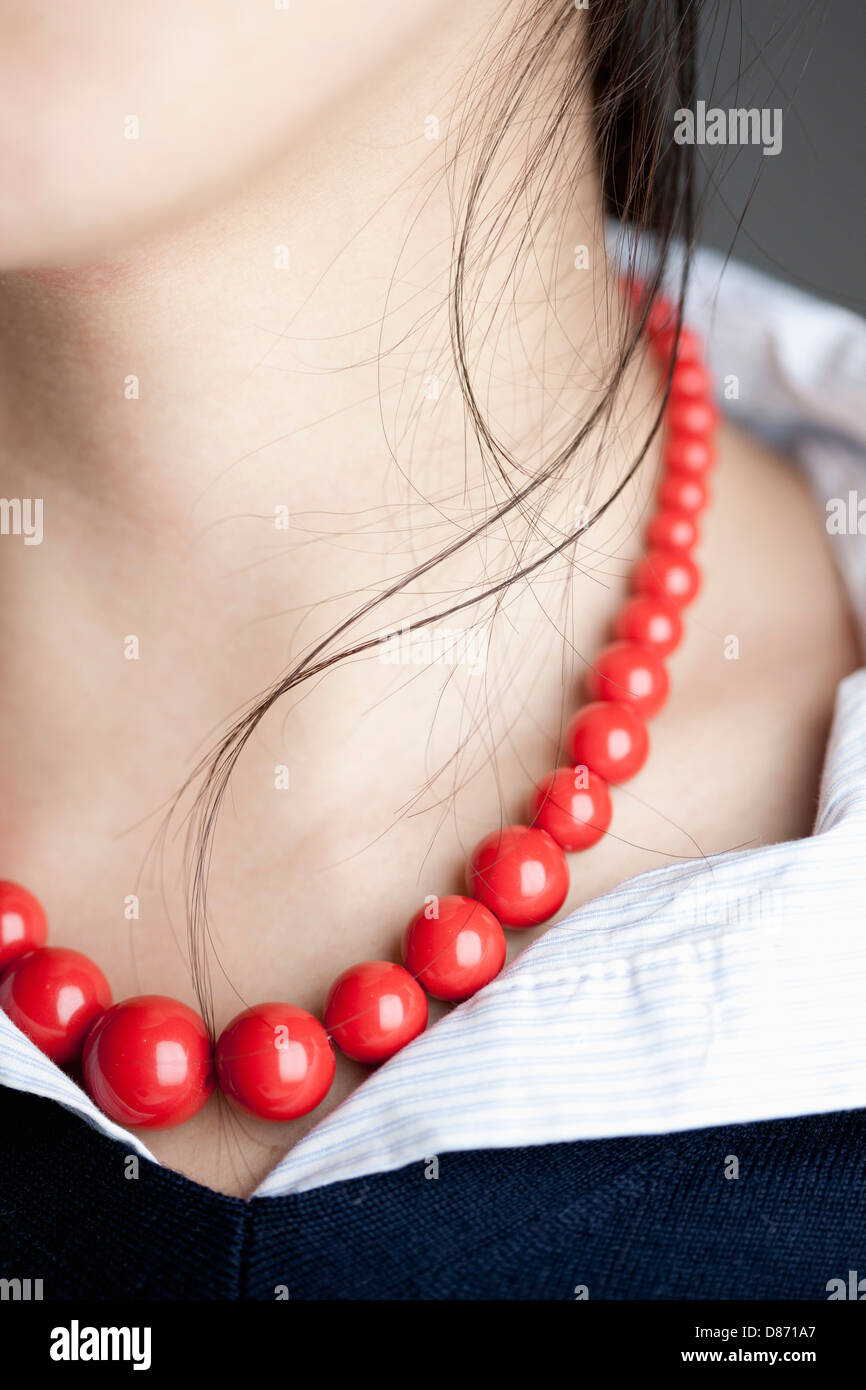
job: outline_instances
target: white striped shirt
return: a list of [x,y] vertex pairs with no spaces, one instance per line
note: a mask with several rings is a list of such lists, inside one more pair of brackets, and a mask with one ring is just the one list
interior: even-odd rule
[[[289,1152],[257,1188],[256,1196],[276,1196],[389,1169],[444,1152],[671,1131],[866,1106],[866,674],[863,668],[840,684],[813,834],[806,839],[671,865],[644,873],[580,908],[528,947],[502,975],[387,1062]],[[719,377],[736,362],[741,398],[724,404],[734,417],[801,462],[822,498],[866,497],[866,324],[851,314],[810,299],[747,269],[704,251],[697,258],[687,308],[688,320],[706,335],[709,365]],[[109,1121],[80,1089],[0,1012],[0,1084],[54,1099],[145,1158],[152,1158],[142,1140]],[[833,540],[862,630],[866,635],[866,537],[855,530]]]

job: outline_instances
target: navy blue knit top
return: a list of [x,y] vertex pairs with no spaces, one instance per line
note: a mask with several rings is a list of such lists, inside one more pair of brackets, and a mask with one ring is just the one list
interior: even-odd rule
[[866,1267],[866,1111],[857,1111],[655,1136],[440,1155],[438,1179],[428,1178],[421,1163],[292,1195],[246,1201],[217,1194],[146,1160],[129,1179],[126,1149],[51,1101],[0,1087],[0,1277],[42,1279],[45,1299],[116,1298],[175,1300],[538,1299],[827,1298],[827,1282]]

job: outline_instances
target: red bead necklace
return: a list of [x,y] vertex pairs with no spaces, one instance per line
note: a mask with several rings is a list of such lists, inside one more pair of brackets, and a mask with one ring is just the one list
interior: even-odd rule
[[566,899],[570,879],[566,854],[588,849],[605,835],[613,818],[610,789],[639,773],[650,751],[646,723],[663,707],[670,687],[664,660],[679,644],[683,631],[681,611],[699,592],[700,574],[690,555],[698,539],[698,517],[709,501],[704,477],[713,465],[717,413],[697,340],[687,328],[676,334],[676,315],[669,300],[655,299],[646,317],[645,333],[670,381],[664,436],[664,473],[646,535],[648,548],[632,575],[632,594],[615,619],[614,640],[600,653],[587,683],[590,702],[577,711],[565,733],[568,763],[540,781],[531,798],[529,823],[493,831],[476,846],[467,869],[468,896],[436,898],[414,916],[403,933],[403,965],[375,960],[349,967],[332,984],[321,1021],[290,1003],[268,1002],[243,1010],[225,1027],[213,1050],[203,1020],[193,1009],[171,998],[147,994],[113,1005],[109,984],[95,963],[77,951],[47,946],[47,919],[36,897],[12,882],[0,882],[0,1009],[60,1067],[79,1065],[90,1097],[109,1118],[125,1126],[159,1129],[182,1123],[202,1107],[216,1086],[247,1113],[277,1122],[298,1118],[319,1106],[335,1075],[334,1043],[350,1058],[373,1066],[392,1056],[426,1028],[428,995],[453,1003],[467,999],[498,975],[506,959],[505,927],[517,930],[538,925],[555,915]]

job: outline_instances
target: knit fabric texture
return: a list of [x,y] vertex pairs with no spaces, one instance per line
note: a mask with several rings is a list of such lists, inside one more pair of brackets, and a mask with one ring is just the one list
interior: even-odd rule
[[866,1269],[866,1110],[652,1136],[448,1154],[386,1173],[331,1184],[295,1195],[246,1201],[219,1195],[147,1160],[130,1166],[126,1148],[50,1101],[2,1088],[0,1098],[0,1278],[42,1279],[44,1299],[242,1300],[309,1299],[335,1300],[638,1299],[827,1299],[827,1282]]

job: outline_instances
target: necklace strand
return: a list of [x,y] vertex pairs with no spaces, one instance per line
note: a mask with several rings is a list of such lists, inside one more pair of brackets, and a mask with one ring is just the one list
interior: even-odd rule
[[[613,641],[601,651],[587,681],[588,702],[573,717],[564,738],[568,763],[545,776],[531,795],[529,824],[503,827],[480,840],[467,867],[467,894],[428,899],[407,925],[402,940],[403,965],[380,960],[353,965],[335,980],[326,999],[322,1023],[306,1009],[271,1001],[242,1010],[222,1031],[213,1049],[201,1015],[177,1000],[157,995],[143,995],[113,1005],[110,987],[99,967],[81,952],[47,945],[46,913],[31,892],[8,880],[0,883],[0,1008],[59,1067],[79,1068],[89,1095],[110,1119],[125,1126],[158,1129],[183,1123],[203,1106],[217,1085],[243,1111],[273,1121],[293,1120],[314,1110],[326,1096],[335,1074],[334,1043],[353,1060],[374,1066],[392,1056],[423,1032],[428,1020],[427,995],[453,1004],[467,999],[495,978],[507,958],[504,929],[521,930],[546,922],[561,909],[570,887],[567,854],[589,849],[607,833],[613,816],[610,788],[635,776],[647,760],[650,740],[646,725],[663,707],[670,689],[665,661],[684,635],[681,612],[698,594],[701,575],[691,556],[698,539],[698,518],[709,502],[705,479],[714,462],[714,436],[719,419],[697,338],[686,327],[679,330],[671,301],[656,297],[645,314],[644,333],[670,386],[664,420],[663,473],[646,534],[647,549],[632,574],[632,594],[614,619]],[[640,286],[628,290],[638,311],[643,298]]]

